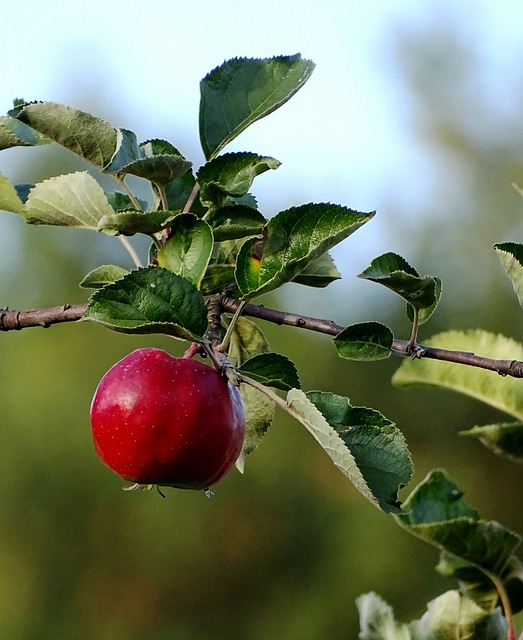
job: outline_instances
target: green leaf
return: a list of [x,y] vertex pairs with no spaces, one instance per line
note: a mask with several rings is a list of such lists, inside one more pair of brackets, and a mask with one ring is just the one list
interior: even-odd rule
[[351,452],[357,465],[374,496],[378,499],[381,509],[386,512],[400,513],[400,504],[398,500],[398,491],[410,481],[413,473],[412,461],[404,436],[395,425],[376,410],[363,407],[353,407],[347,398],[335,394],[315,391],[306,393],[307,397],[321,413],[331,427],[337,430],[340,437]]
[[[172,180],[165,184],[164,189],[167,200],[169,206],[169,210],[182,210],[190,196],[197,181],[190,170],[179,177]],[[206,211],[197,197],[191,207],[191,212],[200,216]],[[157,187],[153,184],[153,189],[158,196]]]
[[412,640],[449,640],[453,639],[474,640],[505,640],[507,636],[507,623],[499,608],[491,613],[485,611],[472,600],[464,596],[458,591],[448,591],[429,603],[427,611],[420,620],[410,623],[409,628],[412,634]]
[[213,237],[212,232],[208,224],[193,214],[179,214],[170,224],[170,236],[162,249],[158,251],[157,257],[159,265],[189,280],[199,287],[208,266],[213,247]]
[[137,138],[135,133],[126,129],[117,129],[116,148],[114,153],[111,159],[103,169],[104,173],[112,173],[114,174],[125,173],[124,167],[131,165],[134,162],[144,157],[144,153],[138,143]]
[[8,116],[4,116],[0,118],[0,150],[21,146],[32,146],[48,144],[53,141],[42,135],[30,127],[15,118]]
[[93,288],[97,289],[109,284],[113,283],[128,274],[129,271],[115,265],[103,265],[96,268],[87,274],[80,283],[80,287],[85,288]]
[[[523,421],[523,387],[520,380],[510,377],[502,377],[491,372],[477,367],[461,367],[449,362],[433,361],[426,358],[413,360],[405,359],[392,378],[392,382],[399,387],[423,384],[439,386],[468,395],[509,414],[519,420]],[[427,346],[431,346],[459,351],[478,353],[494,359],[505,360],[523,360],[523,345],[511,339],[480,330],[463,331],[451,331],[439,334],[424,342]]]
[[[499,593],[491,579],[482,571],[471,564],[443,550],[436,569],[441,575],[458,580],[462,593],[470,598],[486,611],[492,611],[501,604]],[[513,555],[509,559],[506,567],[500,577],[511,604],[512,612],[516,613],[523,609],[523,565],[517,556]]]
[[242,196],[235,197],[231,195],[230,199],[233,204],[243,205],[251,208],[252,209],[257,209],[258,205],[256,197],[251,193],[247,193]]
[[[423,324],[428,321],[433,314],[439,303],[441,297],[442,291],[442,283],[439,278],[435,277],[434,279],[435,283],[435,291],[434,289],[435,298],[433,304],[428,307],[418,309],[418,325]],[[408,318],[412,323],[414,320],[414,310],[410,303],[407,303],[406,308]]]
[[[129,211],[136,211],[135,203],[131,199],[128,195],[122,192],[117,191],[113,192],[105,192],[105,195],[108,201],[111,206],[116,212]],[[148,207],[148,203],[139,199],[135,199],[140,205],[143,212]]]
[[97,230],[99,222],[104,216],[114,215],[114,211],[108,202],[102,189],[94,178],[88,172],[78,172],[51,178],[37,184],[30,192],[24,208],[21,212],[26,221],[32,224],[41,224],[92,229]]
[[200,289],[205,296],[222,292],[230,287],[230,285],[234,285],[234,266],[220,264],[212,265],[209,265],[200,285]]
[[374,213],[360,213],[339,205],[311,203],[282,211],[270,220],[264,228],[264,235],[262,239],[246,240],[238,255],[236,271],[236,280],[244,299],[272,290],[291,280],[304,270],[308,264],[350,235],[373,217]]
[[398,522],[410,532],[429,543],[462,559],[487,573],[501,577],[511,556],[521,541],[519,536],[494,521],[487,522],[479,519],[479,514],[464,501],[462,490],[440,470],[434,470],[414,490],[405,502],[403,515],[397,516]]
[[227,61],[209,73],[200,83],[201,96],[199,118],[200,139],[206,160],[216,156],[218,152],[254,122],[266,116],[287,102],[306,82],[314,69],[314,63],[308,60],[302,59],[300,53],[290,56],[282,56],[266,59],[237,58]]
[[511,422],[513,423],[493,424],[481,426],[476,426],[469,430],[460,432],[461,435],[477,437],[485,446],[499,455],[505,456],[517,462],[523,463],[523,423],[519,422]]
[[98,230],[110,235],[114,235],[121,234],[127,236],[131,236],[140,233],[151,235],[165,229],[168,225],[180,212],[164,211],[161,210],[148,213],[144,213],[141,211],[127,211],[106,215],[101,218],[98,224]]
[[363,361],[373,361],[385,359],[390,356],[393,342],[393,335],[390,329],[386,326],[377,322],[365,322],[351,325],[346,328],[333,338],[333,341],[339,356],[350,360]]
[[23,215],[24,205],[18,194],[16,189],[4,175],[0,174],[0,210]]
[[314,260],[308,263],[303,271],[293,278],[293,282],[312,287],[324,287],[341,278],[341,276],[336,267],[332,258],[328,252],[326,252]]
[[379,508],[381,506],[377,497],[373,494],[356,462],[355,458],[336,430],[330,425],[320,411],[303,392],[297,389],[293,389],[287,393],[287,404],[291,414],[302,424],[303,424],[325,451],[337,467],[372,504]]
[[523,307],[523,245],[511,242],[507,242],[494,245],[494,248],[497,252],[502,265],[511,281],[519,302]]
[[231,290],[231,294],[237,296],[237,290],[234,275],[235,266],[238,252],[241,246],[241,240],[229,240],[220,242],[215,244],[211,260],[201,284],[201,290],[206,295],[222,292],[227,288]]
[[288,391],[293,388],[300,388],[300,383],[297,371],[295,365],[285,356],[275,353],[260,353],[250,358],[239,367],[239,372],[244,374],[267,386],[276,388],[284,391]]
[[406,624],[397,623],[391,606],[376,594],[372,592],[362,595],[356,599],[356,605],[359,611],[360,631],[359,636],[360,640],[413,640]]
[[428,603],[427,611],[421,618],[406,625],[398,623],[389,604],[374,593],[369,593],[359,597],[356,601],[360,618],[360,630],[359,639],[364,640],[451,640],[455,639],[466,640],[506,640],[507,625],[500,609],[491,613],[484,610],[473,601],[457,591],[449,591]]
[[91,296],[87,310],[82,319],[97,322],[118,332],[134,334],[149,334],[154,333],[167,334],[173,337],[190,341],[203,342],[203,335],[207,326],[207,309],[203,298],[194,285],[188,280],[159,267],[148,267],[133,271],[113,284],[108,285],[96,292]]
[[217,157],[203,165],[197,172],[197,179],[200,186],[200,199],[203,205],[209,207],[213,205],[218,206],[222,205],[227,196],[241,197],[248,192],[255,178],[262,173],[270,169],[276,169],[280,166],[280,162],[273,158],[252,153],[229,153]]
[[[438,278],[431,276],[420,277],[417,271],[412,267],[400,256],[394,253],[386,253],[374,259],[368,268],[361,273],[358,277],[382,284],[402,297],[416,309],[431,309],[429,317],[434,310],[441,293],[441,286]],[[424,322],[429,318],[425,315]]]
[[140,147],[147,158],[151,158],[158,155],[171,155],[183,157],[183,154],[171,143],[165,140],[155,138],[140,143]]
[[138,159],[123,166],[119,169],[119,173],[134,175],[148,180],[162,186],[173,180],[182,176],[191,168],[192,163],[186,160],[181,155],[165,155],[155,155],[155,157]]
[[[240,388],[246,416],[246,426],[244,442],[242,451],[236,463],[236,467],[243,473],[246,458],[256,449],[265,435],[273,420],[275,405],[273,401],[260,391],[247,384],[241,384]],[[255,323],[243,317],[238,317],[231,338],[228,356],[238,369],[250,358],[269,352],[269,345],[263,333]]]
[[108,123],[90,114],[71,107],[53,102],[38,102],[28,104],[19,111],[17,118],[21,121],[45,136],[88,161],[94,164],[101,169],[110,162],[117,148],[117,131]]
[[247,206],[235,204],[212,210],[206,220],[213,230],[215,241],[220,242],[227,240],[239,239],[244,237],[256,235],[261,233],[266,221],[263,215],[257,210]]

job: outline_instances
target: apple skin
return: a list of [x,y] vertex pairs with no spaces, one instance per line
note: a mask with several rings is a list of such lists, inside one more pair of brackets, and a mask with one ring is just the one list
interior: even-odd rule
[[184,489],[203,490],[216,483],[232,468],[241,451],[245,433],[245,416],[243,404],[239,391],[214,369],[200,361],[174,357],[162,350],[153,348],[142,348],[131,353],[113,366],[100,381],[91,403],[91,424],[95,450],[102,461],[124,479],[140,484],[168,486]]

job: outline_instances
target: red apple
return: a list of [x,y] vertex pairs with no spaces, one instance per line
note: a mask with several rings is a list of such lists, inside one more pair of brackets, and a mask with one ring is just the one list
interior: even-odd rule
[[139,484],[169,486],[185,489],[205,489],[218,481],[231,469],[241,452],[245,430],[245,413],[239,391],[214,369],[204,363],[192,359],[176,358],[162,350],[144,347],[133,352],[114,365],[101,380],[94,395],[91,407],[91,423],[95,449],[102,461],[123,478]]

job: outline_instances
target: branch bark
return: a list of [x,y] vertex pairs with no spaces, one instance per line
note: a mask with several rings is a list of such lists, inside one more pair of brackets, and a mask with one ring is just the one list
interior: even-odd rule
[[54,324],[79,320],[84,314],[87,308],[87,303],[74,305],[65,304],[61,306],[32,310],[20,311],[5,309],[0,309],[0,331],[18,330],[30,327],[40,327],[47,328]]
[[[392,347],[393,354],[405,357],[427,358],[486,369],[504,376],[523,378],[523,362],[515,360],[497,360],[481,356],[468,352],[455,351],[416,344],[412,355],[408,340],[394,339]],[[87,308],[87,303],[73,305],[65,305],[54,307],[23,311],[0,309],[0,331],[18,330],[30,327],[49,327],[54,324],[81,320]],[[280,311],[257,304],[247,303],[243,309],[242,314],[280,325],[291,326],[328,335],[335,336],[345,328],[332,321]],[[233,314],[241,303],[235,299],[226,297],[221,300],[222,309]]]

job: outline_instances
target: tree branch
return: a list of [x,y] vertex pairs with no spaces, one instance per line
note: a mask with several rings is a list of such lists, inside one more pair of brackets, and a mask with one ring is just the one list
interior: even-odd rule
[[[497,360],[476,355],[470,352],[455,351],[416,344],[413,353],[409,353],[409,340],[393,339],[392,353],[404,357],[427,358],[486,369],[504,376],[523,378],[523,362],[515,360]],[[81,320],[87,308],[87,303],[73,305],[65,305],[43,309],[21,311],[0,309],[0,331],[18,330],[30,327],[49,327],[54,324]],[[345,328],[329,320],[299,315],[267,308],[262,305],[246,303],[241,314],[263,320],[276,324],[296,327],[328,335],[335,336]],[[225,297],[220,301],[224,311],[234,313],[241,303],[236,299]]]
[[20,311],[4,309],[0,309],[0,331],[18,330],[30,327],[40,327],[47,328],[54,324],[79,320],[84,314],[87,308],[87,303],[74,305],[67,304],[60,306],[34,310]]

